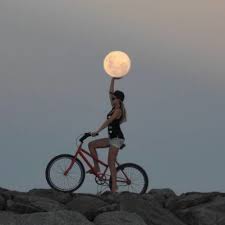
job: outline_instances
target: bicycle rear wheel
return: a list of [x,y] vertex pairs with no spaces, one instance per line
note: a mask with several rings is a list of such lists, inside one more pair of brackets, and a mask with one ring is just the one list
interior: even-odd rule
[[[118,192],[126,191],[141,194],[145,193],[148,187],[148,183],[149,183],[147,174],[143,168],[136,164],[132,163],[126,163],[119,165],[116,169],[117,173],[116,175],[116,179],[118,190]],[[110,190],[112,187],[111,176],[110,177],[109,184]]]
[[85,175],[85,170],[83,165],[79,159],[76,159],[76,160],[72,167],[67,175],[64,175],[65,170],[66,171],[70,164],[73,158],[73,156],[68,154],[61,154],[51,159],[46,168],[45,174],[47,182],[52,188],[58,191],[65,192],[72,192],[76,190],[81,186],[84,181]]

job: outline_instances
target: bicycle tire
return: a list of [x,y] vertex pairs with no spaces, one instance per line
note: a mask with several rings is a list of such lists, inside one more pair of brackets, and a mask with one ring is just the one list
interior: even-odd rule
[[[54,164],[55,163],[61,159],[67,159],[72,160],[73,158],[73,156],[68,154],[60,154],[51,159],[47,165],[45,172],[45,176],[48,184],[49,184],[49,186],[55,190],[66,193],[68,192],[72,192],[76,190],[83,184],[85,177],[85,171],[84,167],[82,163],[79,159],[76,159],[76,162],[75,162],[80,170],[80,178],[78,184],[68,190],[61,188],[55,183],[53,181],[51,177],[51,171],[52,167]],[[73,166],[74,167],[75,163]]]
[[[140,166],[134,163],[125,163],[120,165],[116,168],[117,173],[117,175],[120,170],[121,170],[121,171],[126,169],[127,168],[132,168],[138,170],[142,176],[144,181],[144,184],[142,188],[139,192],[136,193],[141,194],[142,194],[146,193],[149,183],[148,175],[147,174],[144,169]],[[112,189],[112,180],[110,175],[109,186],[109,188]],[[119,187],[118,182],[117,180],[117,185],[119,189]],[[118,176],[116,176],[117,178],[118,180]],[[128,184],[127,186],[129,186]]]

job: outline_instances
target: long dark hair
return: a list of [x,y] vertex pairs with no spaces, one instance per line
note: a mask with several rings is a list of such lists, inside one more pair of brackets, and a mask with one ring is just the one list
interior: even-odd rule
[[127,121],[127,113],[126,109],[124,105],[124,101],[123,103],[125,97],[124,93],[122,91],[118,90],[116,90],[115,92],[114,90],[114,94],[113,92],[114,96],[116,96],[120,101],[120,107],[122,111],[122,117],[120,121],[120,124]]
[[123,115],[120,121],[120,124],[126,122],[127,120],[127,112],[123,102],[121,100],[120,102],[121,109],[122,111],[122,115]]

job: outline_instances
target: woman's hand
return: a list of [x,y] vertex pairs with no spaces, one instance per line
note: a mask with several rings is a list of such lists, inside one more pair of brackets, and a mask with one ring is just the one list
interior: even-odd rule
[[98,132],[96,130],[95,132],[91,132],[91,136],[93,137],[98,135]]

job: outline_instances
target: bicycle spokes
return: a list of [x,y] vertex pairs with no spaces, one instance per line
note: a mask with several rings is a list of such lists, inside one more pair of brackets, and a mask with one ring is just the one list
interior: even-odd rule
[[84,179],[84,170],[83,166],[78,159],[70,169],[66,175],[65,172],[71,164],[73,157],[69,155],[59,155],[51,160],[48,165],[46,171],[46,176],[47,180],[51,187],[55,189],[60,191],[67,192],[75,190],[81,185]]
[[[143,169],[139,166],[137,164],[131,163],[126,163],[117,167],[117,172],[116,179],[118,190],[119,192],[124,191],[139,193],[145,193],[147,189],[148,185],[148,179],[147,175]],[[110,189],[112,185],[111,179],[110,182]]]

